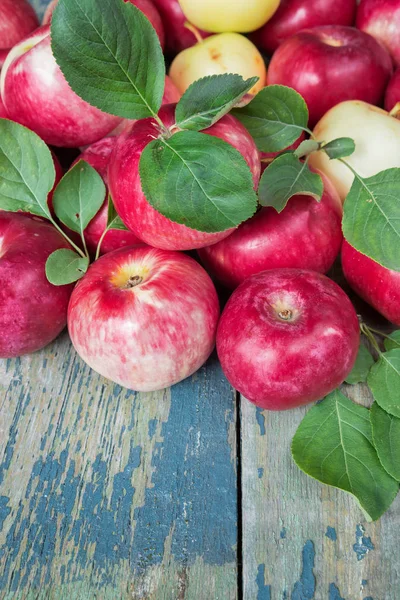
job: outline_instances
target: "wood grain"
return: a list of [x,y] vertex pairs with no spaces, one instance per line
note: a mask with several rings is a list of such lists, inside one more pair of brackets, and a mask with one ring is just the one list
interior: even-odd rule
[[0,597],[8,599],[88,599],[211,600],[231,600],[237,597],[237,554],[236,423],[234,394],[222,375],[218,362],[214,358],[192,378],[164,392],[149,394],[137,394],[121,388],[95,374],[78,358],[65,334],[46,350],[20,359],[0,362]]
[[[245,600],[385,600],[398,600],[400,596],[400,579],[398,553],[398,532],[400,524],[400,501],[399,496],[388,512],[377,523],[365,523],[363,514],[353,497],[341,491],[321,484],[301,472],[290,457],[290,442],[307,408],[278,413],[262,411],[242,398],[241,407],[242,448],[243,582]],[[371,401],[365,386],[344,386],[345,392],[356,401],[368,405]]]

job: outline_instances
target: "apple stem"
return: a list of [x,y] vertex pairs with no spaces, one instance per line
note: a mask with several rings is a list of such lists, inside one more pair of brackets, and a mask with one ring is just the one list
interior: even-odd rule
[[389,115],[397,119],[400,119],[400,102],[397,102],[390,112]]
[[184,27],[191,31],[195,37],[198,43],[202,43],[204,41],[198,29],[193,25],[189,22],[187,20],[184,24]]
[[391,339],[389,335],[383,332],[373,328],[369,326],[368,327],[369,331],[387,339]]

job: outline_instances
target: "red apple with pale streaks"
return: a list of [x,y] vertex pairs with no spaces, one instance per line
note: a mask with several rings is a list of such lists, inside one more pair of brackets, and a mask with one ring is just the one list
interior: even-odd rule
[[358,352],[360,335],[357,314],[349,298],[339,286],[324,275],[310,271],[295,269],[278,269],[261,272],[249,278],[233,293],[224,310],[219,323],[217,335],[217,352],[224,372],[230,384],[249,400],[264,409],[273,410],[286,410],[321,399],[339,386],[352,370]]
[[400,66],[400,0],[361,0],[357,11],[356,26],[361,30],[371,35],[385,46],[391,55],[396,66]]
[[356,0],[281,0],[279,7],[273,16],[262,28],[251,34],[250,39],[255,43],[257,47],[270,54],[274,52],[284,41],[302,30],[325,25],[353,25],[355,18],[357,4]]
[[[392,77],[386,90],[385,99],[385,108],[389,113],[395,109],[394,116],[400,113],[400,68],[397,68]],[[395,106],[398,104],[398,107]]]
[[9,118],[27,127],[35,132],[47,143],[55,146],[72,147],[86,146],[102,138],[115,128],[121,120],[119,117],[107,114],[90,105],[76,95],[69,86],[56,63],[51,50],[49,25],[37,30],[34,34],[15,46],[9,54],[2,70],[0,81],[1,96]]
[[69,248],[68,244],[52,225],[40,218],[29,215],[0,211],[0,358],[11,358],[34,352],[44,347],[56,338],[66,325],[68,305],[73,285],[55,286],[48,282],[45,272],[45,266],[48,256],[60,248]]
[[[111,154],[115,146],[116,141],[116,137],[109,137],[99,141],[85,149],[77,159],[74,164],[79,160],[84,160],[90,164],[102,177],[107,187],[108,184],[107,170]],[[108,189],[103,204],[95,216],[90,222],[84,231],[84,235],[87,247],[91,255],[95,256],[100,239],[104,232],[107,226],[108,214]],[[101,244],[101,254],[105,254],[114,250],[124,247],[142,243],[133,232],[113,229],[107,232]],[[67,233],[73,235],[72,231]],[[75,241],[80,242],[80,238]]]
[[210,355],[214,346],[219,312],[218,298],[212,282],[206,272],[196,261],[184,254],[145,247],[138,247],[118,250],[104,256],[94,263],[76,287],[71,298],[68,313],[68,328],[73,345],[80,356],[89,366],[102,375],[123,386],[138,391],[152,391],[168,387],[188,377],[201,367]]
[[323,180],[324,192],[320,203],[310,196],[298,195],[291,198],[283,211],[279,213],[272,207],[261,208],[257,214],[240,226],[226,239],[198,251],[201,259],[207,270],[226,286],[233,289],[250,276],[265,270],[284,268],[300,268],[325,273],[330,269],[339,253],[343,239],[341,227],[342,213],[342,204],[336,190],[326,176],[319,172]]
[[7,112],[2,101],[1,96],[0,97],[0,118],[7,118]]
[[[153,0],[161,16],[164,26],[166,38],[166,52],[174,55],[189,47],[193,46],[198,41],[194,33],[185,26],[187,19],[184,14],[178,0]],[[210,34],[198,29],[198,34],[203,39]]]
[[10,49],[27,36],[39,26],[39,22],[34,10],[27,0],[0,0],[0,70]]
[[387,319],[395,325],[400,326],[400,272],[394,271],[386,268],[365,255],[359,252],[344,239],[341,256],[343,272],[351,288],[363,299]]
[[[217,242],[230,234],[232,230],[215,233],[207,233],[194,230],[184,225],[173,222],[156,211],[147,201],[142,190],[139,173],[139,164],[142,151],[155,137],[158,125],[154,119],[145,119],[136,122],[118,137],[114,151],[111,155],[108,172],[109,188],[117,211],[126,226],[141,240],[152,246],[169,250],[186,250],[198,248]],[[245,128],[232,115],[226,115],[214,125],[202,132],[219,138],[229,143],[241,153],[248,164],[253,175],[254,186],[257,187],[260,175],[260,156],[253,140]],[[175,123],[175,105],[170,104],[160,108],[159,117],[168,128]]]
[[392,61],[386,49],[371,36],[352,27],[334,25],[317,27],[301,31],[284,42],[273,55],[268,70],[268,84],[279,84],[291,87],[301,94],[306,102],[309,110],[309,123],[312,128],[329,109],[343,101],[350,100],[360,100],[373,104],[379,104],[383,99],[386,86],[392,74]]
[[[125,2],[129,2],[137,7],[148,19],[156,31],[159,38],[161,47],[164,49],[165,41],[165,37],[164,28],[160,14],[152,0],[124,0]],[[52,0],[45,13],[42,24],[45,25],[51,22],[51,18],[54,10],[59,0]]]

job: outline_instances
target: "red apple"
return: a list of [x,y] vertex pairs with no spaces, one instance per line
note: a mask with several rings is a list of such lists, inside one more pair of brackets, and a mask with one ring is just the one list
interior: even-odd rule
[[251,275],[266,270],[284,268],[302,268],[325,273],[330,269],[339,253],[343,239],[341,230],[342,204],[338,195],[330,181],[323,174],[319,173],[323,179],[324,192],[320,203],[310,196],[298,195],[290,199],[285,209],[280,214],[272,207],[264,207],[252,218],[241,225],[227,238],[211,246],[199,250],[200,257],[207,270],[229,288],[235,288]]
[[68,303],[74,285],[54,286],[48,282],[45,273],[45,264],[49,255],[58,249],[69,247],[65,240],[51,224],[39,218],[22,214],[0,211],[0,345],[0,358],[16,357],[39,350],[54,340],[66,325]]
[[391,55],[395,64],[400,66],[400,0],[361,0],[357,11],[356,26],[361,30],[368,33],[381,42],[387,49]]
[[[385,109],[390,113],[396,106],[396,115],[400,110],[400,66],[395,72],[392,77],[386,90],[385,99]],[[398,108],[395,104],[399,104]]]
[[[187,48],[191,47],[198,41],[194,33],[185,26],[187,19],[184,14],[178,0],[153,0],[161,16],[163,22],[166,35],[166,51],[172,54],[176,54]],[[199,34],[204,40],[209,34],[199,29]]]
[[93,264],[74,290],[68,310],[68,326],[73,345],[83,360],[98,373],[125,387],[139,391],[152,391],[171,386],[194,373],[206,361],[214,346],[219,312],[218,298],[212,282],[202,267],[191,258],[183,254],[146,247],[124,248],[107,254]]
[[[74,164],[81,159],[89,163],[102,177],[106,185],[108,185],[107,170],[111,154],[115,146],[116,141],[116,137],[109,137],[103,139],[88,147],[76,160]],[[103,205],[84,231],[84,235],[87,247],[91,255],[95,255],[99,241],[105,230],[107,225],[108,215],[108,193],[107,191]],[[101,253],[102,255],[125,246],[129,246],[143,243],[130,231],[118,230],[114,229],[107,232],[101,244]],[[78,240],[74,235],[73,239],[80,243],[80,237]],[[67,233],[73,235],[72,231]]]
[[10,49],[37,28],[39,24],[36,14],[34,10],[27,0],[0,0],[0,70]]
[[256,46],[268,53],[272,54],[284,41],[302,30],[325,25],[352,25],[354,22],[357,4],[356,0],[282,0],[278,9],[271,19],[260,29],[253,33],[250,37]]
[[359,252],[344,239],[342,250],[342,266],[345,277],[352,289],[362,298],[387,319],[398,326],[400,326],[400,273],[386,268]]
[[[117,212],[127,227],[146,243],[152,246],[169,250],[185,250],[199,248],[216,242],[226,237],[232,230],[215,233],[208,233],[196,231],[185,226],[171,221],[155,210],[147,201],[142,191],[139,173],[139,163],[142,151],[154,138],[157,126],[154,119],[144,119],[135,123],[117,138],[116,146],[110,160],[108,174],[110,190]],[[227,115],[211,127],[203,132],[223,139],[241,152],[253,173],[254,185],[257,186],[260,175],[260,160],[259,153],[251,137],[243,126],[232,115]],[[163,106],[158,115],[167,127],[175,123],[175,104]]]
[[249,278],[233,293],[225,308],[218,327],[217,338],[217,351],[224,373],[231,384],[250,401],[265,409],[282,410],[293,408],[322,398],[340,385],[351,371],[357,355],[360,337],[358,319],[350,300],[340,287],[325,276],[311,271],[295,269],[278,269],[260,273]]
[[[125,2],[129,2],[137,7],[148,19],[156,31],[159,38],[161,47],[164,49],[165,39],[164,27],[159,12],[154,4],[151,0],[124,0]],[[53,12],[59,0],[52,0],[45,13],[43,20],[43,25],[50,23]]]
[[1,96],[0,97],[0,118],[7,118],[7,112],[2,101]]
[[392,72],[392,64],[390,56],[383,46],[369,35],[350,27],[335,25],[304,30],[290,38],[280,46],[273,56],[268,71],[268,84],[282,84],[293,88],[301,94],[307,103],[310,115],[309,122],[312,127],[331,108],[342,101],[355,99],[378,105],[382,101],[385,89]]
[[98,140],[114,129],[122,119],[102,112],[79,98],[70,88],[56,63],[51,50],[49,25],[39,29],[31,36],[13,48],[9,54],[2,70],[0,82],[2,99],[8,113],[9,118],[33,130],[47,143],[55,146],[76,147],[88,145]]

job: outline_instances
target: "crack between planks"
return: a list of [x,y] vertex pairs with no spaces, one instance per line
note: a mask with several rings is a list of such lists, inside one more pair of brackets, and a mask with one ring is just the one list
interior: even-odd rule
[[237,581],[238,599],[243,600],[243,515],[242,492],[242,438],[241,415],[241,398],[240,393],[236,391],[235,393],[236,407],[236,435],[237,457],[237,538]]

